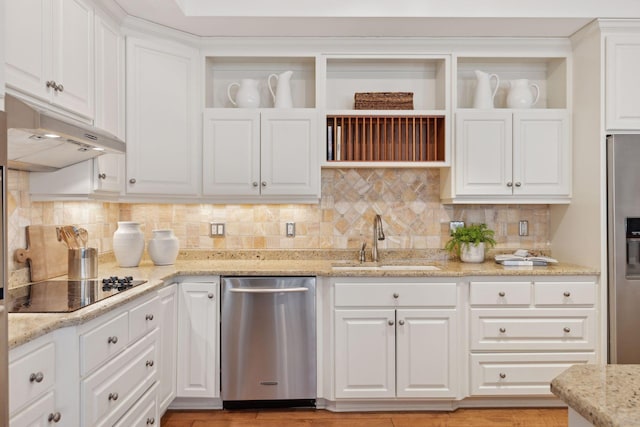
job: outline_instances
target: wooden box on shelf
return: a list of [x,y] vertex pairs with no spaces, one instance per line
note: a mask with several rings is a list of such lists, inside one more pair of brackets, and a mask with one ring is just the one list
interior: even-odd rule
[[356,92],[354,96],[354,109],[359,110],[413,110],[413,92],[364,92],[360,93]]

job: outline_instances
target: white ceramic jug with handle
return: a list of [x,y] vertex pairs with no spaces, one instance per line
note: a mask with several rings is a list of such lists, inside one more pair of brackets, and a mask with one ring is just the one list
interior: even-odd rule
[[[528,79],[519,79],[510,81],[510,89],[507,98],[507,108],[531,108],[538,101],[540,94],[540,90],[537,84],[531,83],[530,84]],[[532,89],[535,89],[535,97],[534,97]]]
[[[274,106],[276,108],[292,108],[293,106],[292,96],[290,84],[290,81],[293,71],[286,71],[278,75],[276,74],[270,74],[268,78],[268,86],[273,98]],[[277,87],[275,93],[272,87],[272,77],[275,77],[277,81]]]
[[[473,108],[484,109],[489,109],[494,108],[494,99],[498,89],[500,80],[496,74],[490,74],[479,70],[475,70],[476,77],[477,81],[473,105]],[[491,79],[495,78],[495,88],[491,90]]]
[[[250,79],[241,79],[239,84],[236,82],[232,83],[228,86],[227,93],[229,101],[235,106],[242,108],[257,108],[260,104],[260,94],[258,88],[258,80]],[[235,99],[231,96],[231,89],[236,86],[238,86],[238,90]]]

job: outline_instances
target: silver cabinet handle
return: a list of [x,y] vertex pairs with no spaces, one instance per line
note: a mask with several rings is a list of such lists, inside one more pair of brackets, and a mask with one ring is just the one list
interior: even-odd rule
[[44,377],[44,376],[42,372],[38,372],[36,373],[31,373],[29,377],[29,381],[33,383],[33,382],[40,383],[43,381]]
[[565,333],[570,333],[571,331],[572,330],[568,327],[564,327],[563,330]]
[[393,320],[389,320],[388,323],[390,326],[394,325],[394,321]]
[[61,416],[60,412],[56,412],[54,413],[50,413],[48,417],[48,422],[53,422],[57,423],[61,420]]
[[108,398],[109,401],[117,401],[119,396],[118,397],[118,393],[109,393]]
[[152,321],[154,319],[154,315],[152,314],[146,314],[145,319],[145,320]]
[[[229,292],[236,293],[256,293],[254,294],[263,293],[288,293],[305,292],[309,291],[309,288],[303,287],[297,287],[293,288],[228,288]],[[212,300],[214,296],[213,293],[209,293],[208,296]]]
[[502,379],[506,378],[506,374],[505,373],[501,373],[500,372],[499,377]]
[[136,183],[136,179],[135,178],[131,178],[129,181],[130,184],[134,184]]
[[258,182],[254,181],[252,184],[253,187],[258,187],[259,183],[258,185]]
[[266,187],[267,186],[267,182],[266,181],[262,181],[261,183],[262,187]]
[[148,425],[154,425],[155,423],[155,418],[151,417],[149,418],[147,418],[146,423]]
[[116,344],[118,341],[118,337],[116,336],[111,336],[109,337],[108,338],[108,344]]
[[501,291],[497,294],[501,297],[505,297],[506,293],[503,291]]
[[512,187],[513,185],[514,184],[510,181],[506,183],[507,187]]
[[399,293],[394,293],[393,296],[394,299],[398,299],[399,297]]
[[153,367],[154,365],[154,361],[152,360],[147,360],[146,362],[146,366],[149,367]]
[[521,185],[521,182],[516,182],[515,185],[517,187],[521,187],[522,183]]
[[499,327],[499,331],[500,333],[504,333],[506,332],[506,328],[502,327],[500,329]]
[[563,293],[564,297],[570,297],[571,295],[571,293],[567,291],[566,291]]
[[213,299],[214,298],[214,294],[212,293],[208,293],[207,297],[210,299]]
[[398,323],[400,324],[398,325],[404,325],[405,323],[405,321],[404,320],[400,320]]
[[100,173],[98,176],[99,179],[104,179],[102,180],[106,179],[106,173]]

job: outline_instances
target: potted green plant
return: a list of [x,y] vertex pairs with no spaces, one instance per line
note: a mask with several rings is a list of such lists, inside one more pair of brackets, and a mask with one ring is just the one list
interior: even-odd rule
[[471,224],[471,225],[456,228],[451,234],[450,240],[446,243],[445,248],[449,253],[457,255],[463,262],[483,262],[485,254],[485,247],[494,247],[496,243],[494,239],[494,231],[487,228],[486,224]]

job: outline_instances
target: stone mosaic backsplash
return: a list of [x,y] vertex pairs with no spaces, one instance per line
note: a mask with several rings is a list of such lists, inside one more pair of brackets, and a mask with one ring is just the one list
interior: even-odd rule
[[[319,204],[259,205],[226,204],[139,204],[78,201],[33,202],[29,196],[28,173],[10,170],[8,176],[8,222],[10,271],[25,267],[12,261],[15,249],[25,246],[25,226],[32,224],[74,224],[89,230],[90,246],[97,247],[101,254],[112,250],[112,234],[117,227],[117,221],[139,221],[147,239],[151,237],[153,229],[172,228],[179,239],[182,249],[335,249],[359,248],[363,241],[371,248],[373,216],[381,214],[386,239],[378,243],[379,249],[427,249],[442,248],[448,239],[449,220],[462,220],[468,223],[484,222],[495,231],[498,248],[525,248],[548,249],[549,235],[549,206],[542,205],[441,205],[439,195],[439,169],[323,169],[322,174],[322,196]],[[226,234],[222,237],[209,237],[209,222],[224,222]],[[529,236],[518,237],[518,222],[522,219],[529,221]],[[296,237],[285,237],[286,222],[295,222]]]

